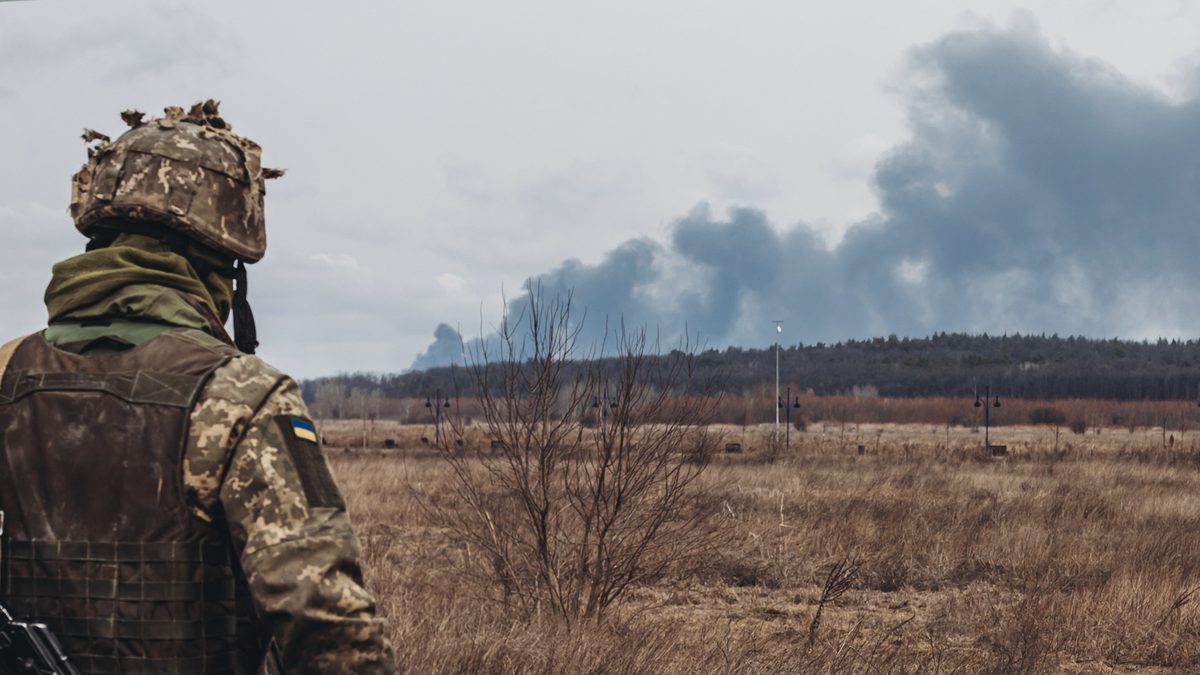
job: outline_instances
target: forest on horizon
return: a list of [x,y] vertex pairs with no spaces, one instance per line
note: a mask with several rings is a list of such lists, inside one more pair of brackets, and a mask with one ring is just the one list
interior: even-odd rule
[[[1008,335],[998,336],[939,333],[926,338],[881,337],[826,344],[780,346],[779,356],[780,382],[797,393],[808,392],[820,396],[900,397],[969,396],[989,385],[993,393],[1004,397],[1040,400],[1093,399],[1128,401],[1200,400],[1200,340],[1172,340],[1140,341],[1035,335]],[[346,391],[365,389],[389,399],[429,397],[440,391],[445,396],[475,396],[474,383],[468,367],[456,366],[397,374],[353,373],[302,381],[305,398],[312,402],[318,386],[333,382],[344,386]],[[776,348],[731,348],[696,351],[694,381],[715,384],[722,394],[743,395],[774,387]],[[605,359],[616,369],[616,359]]]

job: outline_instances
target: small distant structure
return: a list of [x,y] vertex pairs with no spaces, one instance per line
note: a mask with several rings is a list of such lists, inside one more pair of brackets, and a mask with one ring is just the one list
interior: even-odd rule
[[[990,384],[985,386],[985,392],[983,398],[980,398],[977,385],[975,389],[975,400],[973,404],[975,408],[982,408],[984,415],[985,443],[985,448],[990,449],[993,447],[990,441],[990,412],[991,408],[1000,408],[1001,406],[999,395],[992,396]],[[993,451],[992,455],[997,455]]]
[[724,451],[727,453],[742,453],[743,449],[741,443],[737,442],[730,442],[725,444]]
[[1005,456],[1008,454],[1007,445],[990,444],[990,451],[993,457]]

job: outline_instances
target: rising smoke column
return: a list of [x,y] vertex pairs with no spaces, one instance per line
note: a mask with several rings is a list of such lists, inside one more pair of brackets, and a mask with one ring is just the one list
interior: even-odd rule
[[[1053,48],[1028,19],[1007,27],[955,32],[912,52],[904,91],[912,138],[884,154],[872,177],[882,207],[877,215],[849,227],[843,240],[831,249],[804,223],[780,232],[755,208],[736,208],[719,217],[702,203],[676,222],[666,243],[637,238],[619,245],[594,266],[571,260],[531,280],[549,294],[573,289],[575,306],[588,308],[583,339],[600,340],[606,319],[647,325],[671,339],[686,330],[713,345],[766,345],[772,319],[784,319],[795,338],[809,343],[887,334],[922,335],[937,331],[1060,333],[1138,338],[1200,333],[1200,317],[1191,289],[1200,279],[1195,259],[1200,242],[1200,101],[1178,102],[1130,80],[1102,62]],[[438,340],[414,367],[429,367],[431,354],[441,353]],[[529,300],[526,294],[510,304],[510,312]]]

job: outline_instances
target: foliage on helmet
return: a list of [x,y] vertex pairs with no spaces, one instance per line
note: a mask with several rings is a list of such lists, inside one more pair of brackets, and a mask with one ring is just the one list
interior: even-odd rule
[[211,100],[196,104],[187,112],[175,106],[166,108],[163,117],[145,120],[145,114],[131,109],[120,115],[130,129],[114,141],[104,134],[88,129],[82,136],[88,144],[88,161],[73,178],[70,212],[80,232],[89,237],[95,225],[112,217],[154,222],[178,231],[219,252],[247,262],[256,262],[264,256],[266,245],[263,205],[265,191],[264,180],[281,176],[283,171],[261,167],[261,146],[232,132],[232,128],[218,113],[219,102]]

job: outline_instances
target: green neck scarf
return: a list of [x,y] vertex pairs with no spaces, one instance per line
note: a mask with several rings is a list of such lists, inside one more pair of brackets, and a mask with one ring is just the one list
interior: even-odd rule
[[[118,318],[153,321],[211,331],[211,324],[195,307],[180,296],[178,291],[199,300],[224,324],[228,317],[232,303],[233,282],[214,272],[202,280],[185,257],[173,252],[165,243],[153,238],[136,234],[122,234],[108,247],[87,252],[56,264],[45,297],[50,322],[96,318]],[[187,252],[218,266],[230,266],[229,261],[214,259],[211,254],[198,250]]]

